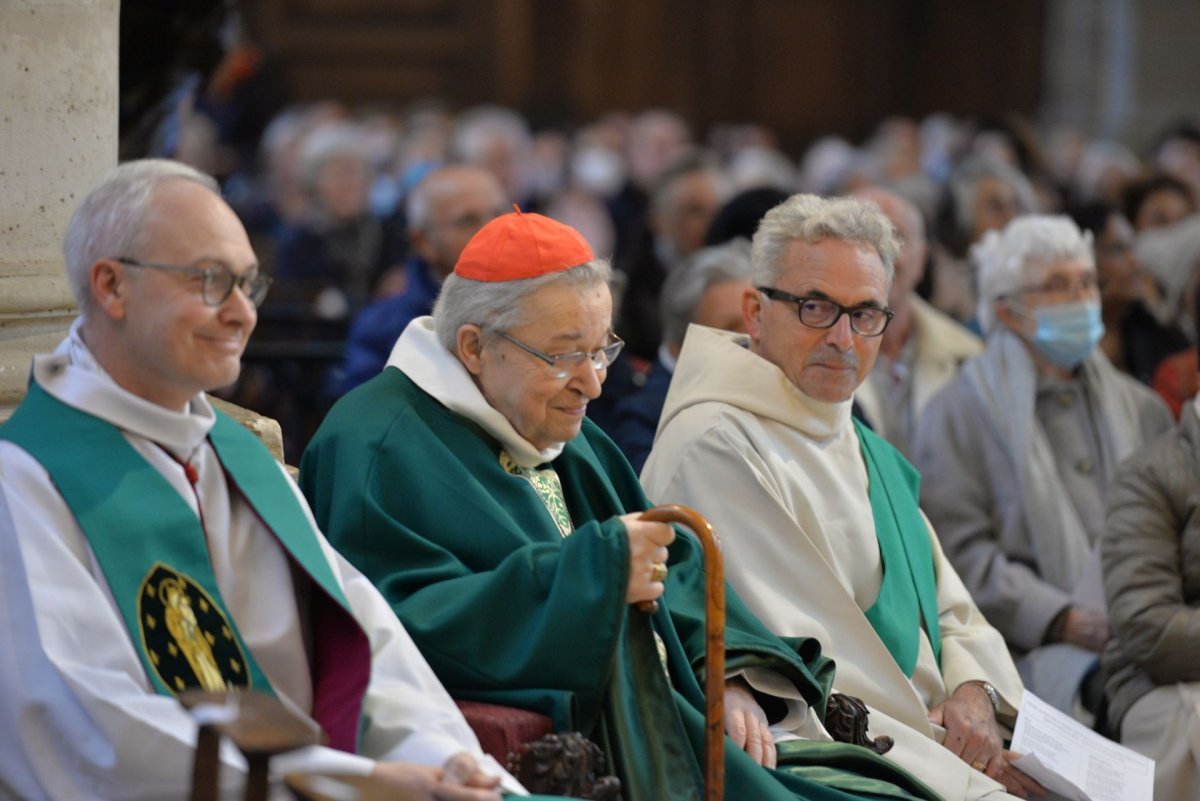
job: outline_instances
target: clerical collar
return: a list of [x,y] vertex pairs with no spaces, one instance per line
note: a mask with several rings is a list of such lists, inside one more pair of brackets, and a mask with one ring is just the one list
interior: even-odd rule
[[[843,433],[851,423],[852,400],[827,403],[806,394],[790,380],[779,366],[748,349],[746,335],[722,331],[693,324],[689,327],[672,386],[672,395],[676,395],[675,382],[680,382],[679,398],[687,398],[687,405],[708,401],[728,403],[762,417],[775,420],[817,439],[826,439]],[[668,395],[668,407],[673,406]]]
[[437,337],[431,316],[415,318],[405,329],[389,356],[386,366],[399,368],[419,387],[452,411],[470,419],[498,440],[514,461],[523,468],[533,468],[550,462],[562,453],[565,443],[558,443],[546,449],[539,449],[520,435],[504,415],[489,404],[462,363],[444,347]]
[[33,374],[43,389],[61,402],[104,420],[131,434],[156,442],[186,460],[204,440],[215,422],[215,414],[202,393],[192,398],[186,410],[174,411],[144,399],[119,386],[97,361],[80,335],[81,317],[74,322],[66,339],[51,353],[33,357]]

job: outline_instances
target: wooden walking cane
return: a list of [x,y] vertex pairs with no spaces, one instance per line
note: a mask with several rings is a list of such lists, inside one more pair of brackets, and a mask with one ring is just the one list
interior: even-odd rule
[[[674,523],[681,524],[691,530],[703,546],[706,589],[705,726],[705,801],[722,801],[724,793],[724,705],[723,701],[725,674],[725,589],[723,562],[716,535],[712,526],[701,514],[687,507],[676,505],[656,506],[642,514],[641,519],[653,522]],[[650,613],[657,611],[658,603],[651,601],[638,604],[640,610]]]

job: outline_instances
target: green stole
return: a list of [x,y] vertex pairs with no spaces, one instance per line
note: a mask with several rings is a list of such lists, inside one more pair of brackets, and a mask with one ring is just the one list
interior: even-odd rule
[[[0,432],[0,437],[23,448],[44,467],[81,528],[104,574],[150,681],[158,693],[173,696],[187,689],[248,689],[274,693],[228,614],[213,572],[202,522],[169,482],[131,446],[117,426],[57,400],[32,380],[27,396]],[[313,716],[328,732],[332,746],[352,752],[356,750],[362,702],[370,676],[370,649],[303,510],[273,458],[248,430],[215,409],[216,421],[209,435],[233,493],[241,494],[284,549],[297,575],[306,574],[312,580],[311,611],[314,636],[312,664],[314,689]],[[246,580],[253,580],[252,566],[247,566]],[[290,595],[280,603],[295,603]]]
[[883,578],[877,600],[864,614],[905,675],[911,678],[918,658],[920,629],[925,628],[935,657],[940,665],[941,647],[937,601],[937,582],[928,531],[918,505],[920,475],[891,445],[855,419],[854,423],[867,469],[869,496],[881,558]]

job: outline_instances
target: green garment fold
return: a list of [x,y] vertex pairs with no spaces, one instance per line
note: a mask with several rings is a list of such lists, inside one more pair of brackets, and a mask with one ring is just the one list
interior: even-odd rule
[[[220,690],[223,685],[274,694],[272,687],[243,640],[218,588],[201,521],[170,483],[132,447],[117,426],[62,402],[33,381],[19,408],[0,430],[0,438],[22,447],[44,467],[78,523],[101,568],[147,674],[158,693],[173,696],[188,689]],[[332,746],[354,752],[361,723],[361,704],[370,676],[370,647],[301,506],[273,458],[249,431],[217,410],[209,438],[233,490],[241,494],[301,572],[313,580],[314,638],[314,717],[328,730]],[[173,604],[162,589],[169,588]],[[296,603],[290,596],[280,602]]]
[[[188,689],[222,690],[221,684],[274,694],[272,688],[241,637],[217,586],[200,521],[171,485],[133,448],[115,426],[60,402],[33,381],[22,404],[0,432],[0,437],[21,446],[44,467],[75,517],[97,559],[151,683],[160,694],[173,696]],[[213,636],[207,650],[187,644],[199,638],[184,633],[179,622],[168,629],[167,614],[178,620],[189,612],[194,619],[193,634]],[[146,526],[153,526],[159,534],[147,536]]]
[[[589,421],[550,466],[557,472],[575,531],[564,538],[530,481],[503,469],[500,444],[473,422],[449,410],[391,367],[342,399],[327,417],[301,460],[301,483],[320,525],[337,548],[377,584],[452,695],[513,705],[550,715],[559,729],[579,730],[602,745],[622,782],[625,801],[669,801],[702,797],[704,626],[704,579],[701,547],[692,536],[680,535],[670,548],[670,573],[660,612],[648,618],[624,602],[629,558],[621,515],[650,506],[631,468],[613,444]],[[726,737],[728,799],[844,799],[938,798],[908,774],[864,748],[834,743],[789,742],[779,770],[761,769]],[[727,643],[729,667],[768,666],[792,681],[816,714],[822,715],[835,668],[812,639],[782,642],[751,616],[734,593],[727,589]],[[654,634],[666,645],[668,671],[664,673]]]
[[864,614],[905,675],[911,678],[918,660],[920,630],[926,630],[936,660],[940,666],[941,648],[936,590],[937,581],[927,527],[918,505],[920,474],[890,445],[855,418],[854,422],[867,468],[870,502],[880,549],[883,577],[877,600]]

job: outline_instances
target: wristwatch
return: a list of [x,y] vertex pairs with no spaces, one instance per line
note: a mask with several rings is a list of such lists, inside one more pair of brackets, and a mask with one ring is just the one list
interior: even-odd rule
[[981,688],[987,696],[993,708],[994,713],[998,713],[1000,708],[1000,699],[999,694],[995,687],[986,681],[973,681],[972,683]]

